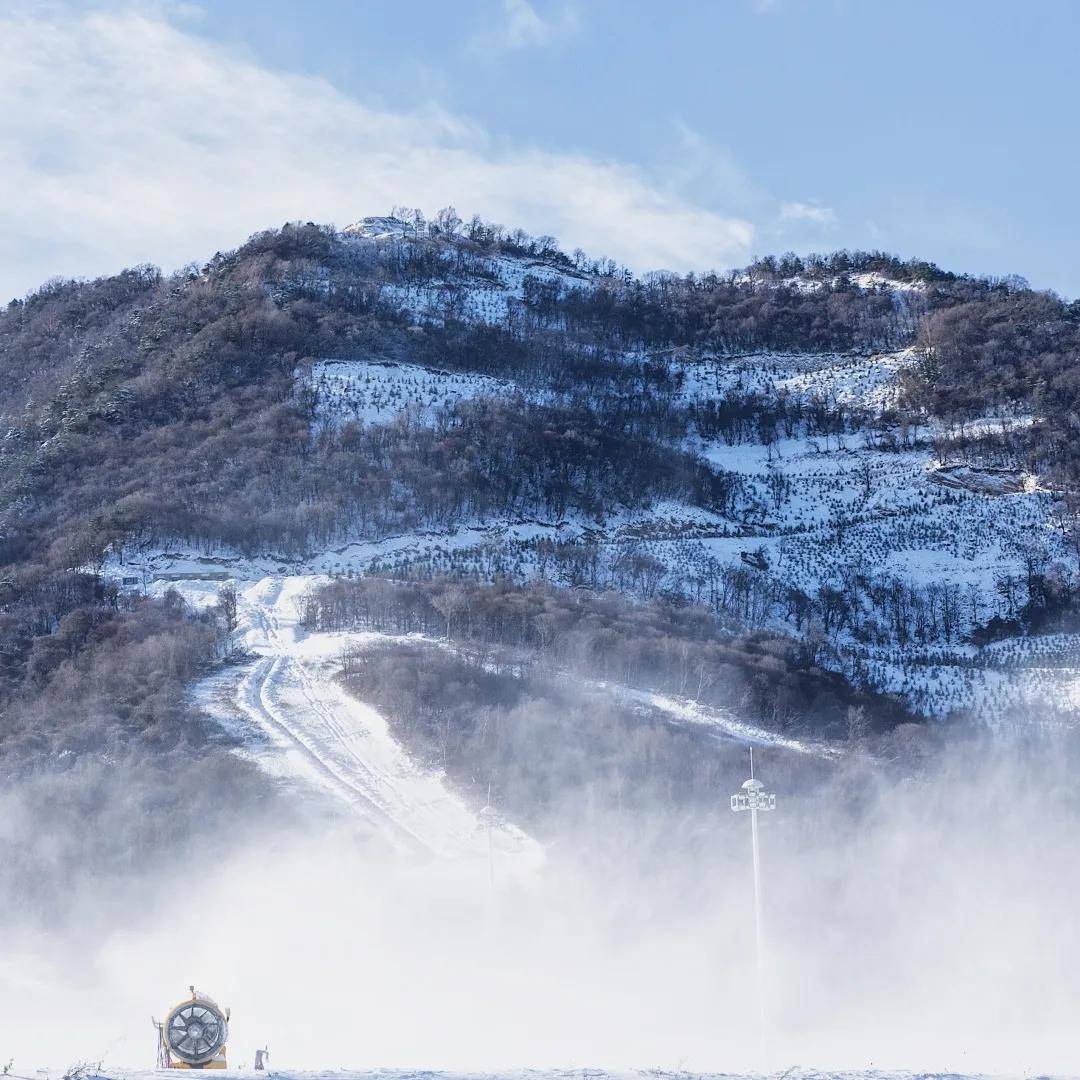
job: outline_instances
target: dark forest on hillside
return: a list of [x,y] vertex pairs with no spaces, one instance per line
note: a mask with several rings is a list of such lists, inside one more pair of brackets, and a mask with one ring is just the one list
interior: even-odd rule
[[538,584],[524,589],[504,581],[490,585],[442,580],[403,582],[369,577],[338,580],[307,595],[302,611],[303,625],[318,630],[368,629],[396,635],[415,633],[444,638],[478,666],[572,674],[578,679],[605,681],[694,700],[749,716],[775,730],[810,730],[832,738],[847,738],[853,717],[863,726],[863,734],[889,729],[908,717],[896,702],[860,693],[815,662],[815,645],[766,632],[735,634],[725,631],[706,608],[675,604],[658,598],[648,604],[633,604],[618,595],[571,591]]

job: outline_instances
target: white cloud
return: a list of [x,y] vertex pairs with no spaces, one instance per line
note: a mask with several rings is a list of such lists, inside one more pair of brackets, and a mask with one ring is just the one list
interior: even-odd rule
[[405,113],[371,108],[320,80],[270,71],[144,11],[51,9],[44,13],[0,15],[0,298],[20,294],[49,276],[102,274],[142,260],[173,267],[235,245],[255,230],[298,218],[343,224],[402,202],[432,210],[447,204],[560,240],[640,268],[699,269],[745,261],[755,234],[748,221],[699,208],[626,165],[587,157],[495,146],[475,124],[434,107]]
[[666,177],[679,191],[701,199],[707,199],[721,193],[725,206],[746,217],[767,216],[773,212],[775,200],[747,175],[729,149],[715,142],[680,118],[676,118],[673,125],[675,145],[666,162]]
[[529,47],[544,47],[575,32],[578,26],[578,17],[576,9],[569,5],[564,5],[543,17],[529,0],[501,0],[500,17],[493,28],[480,35],[475,42],[482,49],[514,50]]
[[833,209],[816,202],[791,201],[782,203],[780,210],[780,217],[782,221],[805,221],[822,225],[830,225],[836,223],[836,215]]

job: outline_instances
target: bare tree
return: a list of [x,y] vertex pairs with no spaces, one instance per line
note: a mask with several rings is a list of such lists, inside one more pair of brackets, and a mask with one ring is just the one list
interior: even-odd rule
[[217,607],[217,612],[227,633],[232,634],[238,626],[238,594],[235,584],[230,582],[222,587],[219,593]]
[[440,594],[432,599],[432,606],[446,619],[446,639],[451,641],[453,634],[453,624],[456,616],[467,607],[468,596],[465,590],[458,586],[453,585],[448,587]]

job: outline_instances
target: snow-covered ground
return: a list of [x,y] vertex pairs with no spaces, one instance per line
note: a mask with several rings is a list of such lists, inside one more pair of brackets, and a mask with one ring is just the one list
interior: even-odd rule
[[829,353],[754,353],[731,356],[701,356],[685,364],[683,398],[688,401],[722,397],[730,392],[742,397],[751,392],[768,395],[783,393],[806,400],[819,397],[847,405],[856,404],[876,410],[895,403],[899,375],[918,366],[921,357],[916,349],[904,349],[894,353],[864,354]]
[[[510,1069],[502,1071],[451,1071],[391,1069],[350,1070],[344,1069],[309,1071],[273,1068],[272,1063],[269,1072],[257,1073],[249,1068],[224,1070],[213,1074],[221,1080],[229,1080],[233,1077],[266,1077],[270,1080],[766,1080],[769,1076],[781,1080],[927,1080],[927,1076],[947,1076],[949,1080],[1025,1080],[1027,1074],[945,1072],[933,1074],[873,1069],[862,1071],[820,1071],[804,1068],[787,1069],[779,1072],[728,1073],[656,1068],[636,1070],[615,1070],[592,1067],[568,1067],[564,1069]],[[91,1071],[79,1080],[159,1080],[165,1073],[157,1070],[104,1069],[99,1072]],[[16,1072],[9,1074],[13,1080],[62,1080],[59,1071],[39,1070],[32,1077]],[[1039,1080],[1069,1080],[1067,1073],[1058,1077],[1042,1076]]]
[[[885,449],[875,435],[863,431],[828,437],[800,435],[770,443],[703,440],[700,450],[710,464],[741,476],[746,490],[745,535],[650,542],[645,549],[688,573],[704,558],[730,564],[751,552],[770,579],[812,595],[824,585],[839,589],[855,579],[899,582],[918,591],[950,590],[956,623],[946,641],[936,640],[936,652],[920,644],[914,626],[909,641],[872,646],[840,633],[834,641],[847,659],[840,666],[849,676],[866,678],[932,716],[970,707],[992,722],[1006,713],[1026,713],[1034,723],[1080,719],[1080,659],[1073,639],[1043,639],[1041,664],[1011,662],[1011,653],[1025,649],[1022,638],[981,650],[960,644],[973,629],[994,617],[1009,618],[1026,602],[1026,570],[1029,563],[1078,580],[1077,559],[1058,525],[1054,496],[1030,473],[939,458],[931,446],[935,438],[958,433],[970,439],[1031,424],[1033,417],[1004,415],[971,421],[952,431],[931,424],[895,449]],[[901,376],[921,363],[918,350],[873,356],[770,354],[689,362],[686,397],[793,394],[806,402],[816,397],[868,410],[872,416],[895,403]]]
[[[890,278],[878,271],[865,271],[845,275],[849,283],[864,291],[879,290],[886,290],[894,294],[918,293],[925,290],[926,286],[919,282],[902,281],[894,278]],[[766,278],[745,272],[736,276],[736,281],[745,282],[755,281],[759,285],[792,289],[806,293],[815,292],[827,286],[835,286],[840,280],[839,274],[826,278],[809,277],[801,275],[795,275],[784,278]]]
[[408,313],[418,322],[441,321],[449,317],[493,325],[505,323],[521,303],[530,282],[563,290],[592,287],[593,279],[588,275],[541,258],[487,253],[431,241],[415,234],[408,224],[392,218],[381,217],[365,219],[343,229],[344,234],[358,244],[423,245],[429,255],[441,259],[446,269],[442,279],[428,279],[412,284],[387,283],[382,286],[380,298],[383,303]]
[[[268,577],[240,585],[238,642],[256,659],[205,679],[195,690],[200,704],[229,730],[250,735],[245,741],[262,766],[275,775],[318,788],[346,806],[375,832],[403,851],[439,858],[476,859],[488,857],[486,824],[447,787],[439,774],[416,765],[390,732],[386,721],[377,711],[347,694],[334,679],[337,659],[346,647],[361,643],[372,635],[309,633],[299,626],[298,598],[321,579],[306,576]],[[513,826],[502,822],[493,829],[492,841],[501,862],[526,870],[541,861],[540,847]],[[197,606],[212,601],[220,583],[179,580],[155,585],[154,589],[176,588]]]
[[757,726],[739,718],[731,710],[708,706],[694,699],[680,698],[601,683],[600,685],[621,699],[648,705],[669,717],[673,723],[706,728],[745,743],[778,748],[796,753],[812,755],[825,758],[839,758],[841,751],[836,747],[786,736]]
[[342,361],[326,360],[312,365],[311,384],[317,393],[317,415],[320,421],[334,427],[350,421],[372,424],[387,423],[407,408],[421,416],[464,399],[481,396],[511,396],[518,390],[513,384],[481,375],[441,371],[419,365],[379,361]]

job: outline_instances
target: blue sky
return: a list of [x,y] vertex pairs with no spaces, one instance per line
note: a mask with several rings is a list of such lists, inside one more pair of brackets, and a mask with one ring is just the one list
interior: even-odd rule
[[1080,3],[912,0],[902,5],[831,0],[724,0],[712,3],[596,0],[473,0],[469,2],[206,0],[202,3],[0,4],[0,152],[10,167],[1,177],[0,292],[19,293],[53,273],[100,273],[143,258],[170,267],[240,241],[253,229],[295,217],[344,223],[399,201],[432,211],[447,203],[645,268],[724,268],[768,252],[877,247],[976,273],[1018,273],[1072,297],[1080,293],[1071,202],[1080,174],[1076,129]]

